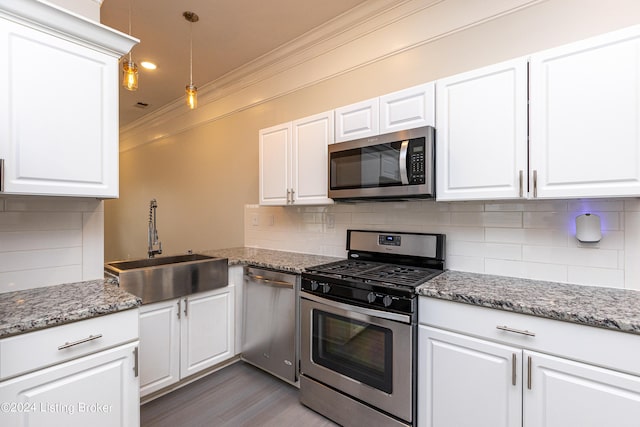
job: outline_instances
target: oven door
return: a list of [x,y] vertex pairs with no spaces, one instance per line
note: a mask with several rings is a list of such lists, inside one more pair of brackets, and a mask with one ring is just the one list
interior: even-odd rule
[[401,419],[411,422],[413,410],[413,361],[414,335],[409,316],[344,304],[302,292],[301,297],[301,374],[320,382]]

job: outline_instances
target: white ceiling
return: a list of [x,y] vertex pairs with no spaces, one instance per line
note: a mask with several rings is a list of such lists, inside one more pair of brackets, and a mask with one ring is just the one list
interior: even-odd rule
[[[189,82],[189,26],[193,25],[193,79],[195,86],[200,87],[296,38],[356,6],[366,0],[119,0],[104,0],[101,9],[101,23],[125,33],[129,32],[129,8],[131,3],[131,35],[142,40],[132,51],[132,58],[139,66],[139,90],[131,93],[120,86],[120,126],[124,126],[161,107],[184,96],[185,87]],[[199,15],[199,21],[191,25],[182,15],[184,11],[192,11]],[[140,61],[152,61],[159,67],[151,72],[140,67]],[[139,102],[149,104],[147,108],[142,109],[135,106]]]

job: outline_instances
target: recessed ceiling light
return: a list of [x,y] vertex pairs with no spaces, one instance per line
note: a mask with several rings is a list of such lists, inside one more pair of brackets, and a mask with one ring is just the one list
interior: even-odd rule
[[146,69],[153,70],[154,70],[157,68],[156,64],[146,61],[144,61],[139,64]]

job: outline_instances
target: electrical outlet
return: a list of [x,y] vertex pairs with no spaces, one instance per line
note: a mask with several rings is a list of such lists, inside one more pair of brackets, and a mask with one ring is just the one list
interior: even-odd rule
[[273,215],[269,215],[268,217],[267,215],[265,222],[267,226],[273,226],[274,224],[274,217]]
[[326,225],[328,229],[333,229],[335,226],[335,215],[331,213],[327,214],[326,215]]
[[259,224],[259,215],[257,214],[252,214],[251,217],[251,222],[252,226],[258,226]]

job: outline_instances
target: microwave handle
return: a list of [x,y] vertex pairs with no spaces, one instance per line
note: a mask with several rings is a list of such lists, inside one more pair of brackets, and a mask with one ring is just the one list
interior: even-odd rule
[[399,167],[402,185],[409,185],[409,180],[407,170],[407,156],[409,141],[405,139],[401,144],[399,160]]

